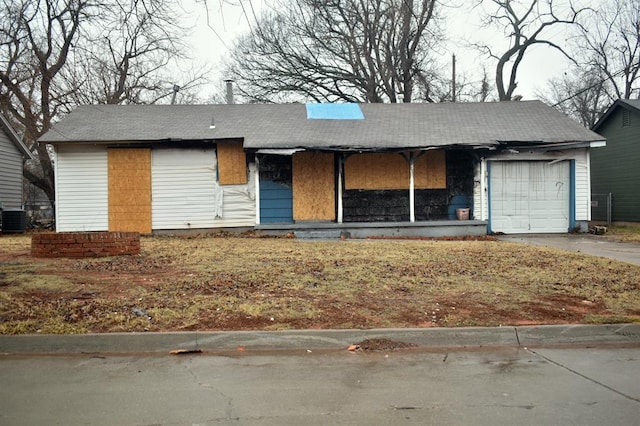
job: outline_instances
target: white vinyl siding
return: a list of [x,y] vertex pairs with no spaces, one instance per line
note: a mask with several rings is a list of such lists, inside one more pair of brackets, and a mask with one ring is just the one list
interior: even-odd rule
[[14,144],[0,127],[0,209],[18,209],[22,208],[22,156]]
[[256,223],[256,200],[255,191],[256,167],[254,163],[250,163],[248,168],[249,172],[249,176],[247,184],[241,185],[223,185],[223,216],[217,220],[217,226],[228,227],[237,227],[254,226]]
[[56,230],[60,232],[81,231],[103,231],[108,229],[108,182],[107,151],[105,147],[64,145],[57,147],[55,163],[56,173]]
[[214,149],[158,149],[152,151],[152,229],[186,229],[215,227],[215,218],[222,215],[222,191],[217,182],[216,158]]
[[217,181],[217,163],[214,149],[158,149],[152,151],[152,226],[153,230],[211,228],[247,226],[253,226],[255,222],[255,165],[249,164],[250,175],[248,183],[243,185],[220,185]]
[[473,206],[473,212],[471,212],[472,219],[479,220],[487,220],[488,216],[487,185],[487,176],[486,167],[487,163],[485,159],[483,159],[477,163],[474,174]]
[[590,177],[590,151],[587,149],[583,149],[576,152],[574,157],[575,161],[575,192],[576,196],[575,205],[575,217],[576,221],[591,221],[591,184]]

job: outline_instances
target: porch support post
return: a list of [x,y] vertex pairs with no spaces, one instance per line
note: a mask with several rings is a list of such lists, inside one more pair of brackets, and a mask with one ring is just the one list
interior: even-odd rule
[[337,177],[337,223],[343,223],[343,174],[344,154],[338,152],[337,161],[338,174]]
[[[482,157],[480,165],[480,204],[478,207],[474,206],[473,219],[488,220],[488,181],[487,162],[486,158]],[[475,211],[477,207],[479,211]]]
[[256,225],[260,225],[260,181],[259,164],[258,153],[255,156],[255,197],[256,203],[255,201],[256,211]]
[[414,154],[412,151],[409,155],[410,177],[410,186],[409,190],[410,190],[409,196],[410,206],[410,221],[411,223],[415,222],[415,190],[414,173],[415,159]]

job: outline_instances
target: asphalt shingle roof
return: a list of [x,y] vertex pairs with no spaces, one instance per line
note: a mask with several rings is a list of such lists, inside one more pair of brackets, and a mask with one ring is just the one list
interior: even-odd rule
[[520,102],[411,104],[360,104],[365,120],[329,120],[307,119],[305,104],[180,105],[103,105],[81,106],[55,125],[50,131],[40,138],[40,142],[53,143],[110,142],[146,142],[176,140],[210,140],[242,138],[246,149],[274,148],[361,149],[389,149],[455,146],[487,146],[502,142],[511,143],[549,143],[602,141],[602,137],[574,122],[559,112],[539,101]]

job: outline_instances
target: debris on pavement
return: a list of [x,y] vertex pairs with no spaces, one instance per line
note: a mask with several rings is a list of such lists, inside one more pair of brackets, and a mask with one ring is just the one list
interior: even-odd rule
[[395,341],[390,339],[384,338],[374,338],[372,339],[366,339],[359,343],[350,345],[348,348],[349,351],[389,351],[416,347],[417,345],[410,343]]
[[175,349],[177,350],[172,350],[171,349],[170,354],[175,355],[197,354],[203,353],[201,349]]

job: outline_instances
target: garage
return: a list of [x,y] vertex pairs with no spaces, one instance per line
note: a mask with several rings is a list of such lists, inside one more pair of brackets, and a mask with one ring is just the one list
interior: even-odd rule
[[490,232],[515,233],[567,233],[570,227],[571,171],[571,161],[489,161],[489,218]]

